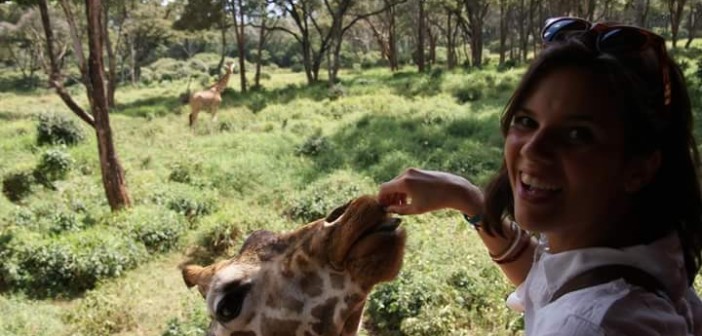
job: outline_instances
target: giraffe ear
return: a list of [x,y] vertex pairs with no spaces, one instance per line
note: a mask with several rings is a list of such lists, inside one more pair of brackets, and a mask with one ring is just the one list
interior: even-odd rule
[[198,284],[198,282],[200,275],[205,268],[197,265],[189,265],[182,268],[182,273],[184,281],[187,287],[190,288]]
[[184,281],[187,287],[190,288],[197,285],[199,291],[204,298],[207,293],[212,273],[208,268],[203,267],[196,265],[189,265],[182,268],[182,273]]
[[333,222],[343,215],[347,208],[351,202],[352,201],[350,201],[345,204],[336,208],[329,213],[325,219],[325,221],[329,223]]

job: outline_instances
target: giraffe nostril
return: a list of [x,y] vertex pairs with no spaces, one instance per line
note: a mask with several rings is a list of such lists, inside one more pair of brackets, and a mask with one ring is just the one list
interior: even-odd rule
[[238,316],[241,312],[244,300],[251,287],[251,284],[247,284],[235,288],[225,294],[224,296],[217,305],[215,313],[218,321],[225,323],[232,320]]

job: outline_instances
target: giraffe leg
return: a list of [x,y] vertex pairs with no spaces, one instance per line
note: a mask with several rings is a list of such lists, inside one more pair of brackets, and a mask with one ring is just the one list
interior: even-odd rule
[[217,118],[218,107],[216,106],[215,105],[212,109],[212,122],[216,122]]
[[189,115],[189,126],[192,127],[194,126],[197,120],[198,112],[200,112],[196,109],[192,109],[191,113]]

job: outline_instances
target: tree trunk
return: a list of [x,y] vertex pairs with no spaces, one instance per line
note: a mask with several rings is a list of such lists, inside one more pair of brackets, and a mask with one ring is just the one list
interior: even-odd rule
[[699,25],[699,21],[702,20],[702,3],[696,3],[691,2],[690,7],[687,24],[688,38],[685,44],[685,48],[688,49],[690,46],[696,35],[697,30]]
[[[245,64],[245,41],[244,30],[245,26],[242,0],[236,1],[237,5],[233,13],[234,15],[234,28],[236,32],[237,46],[238,50],[239,64],[240,84],[242,93],[247,91],[246,75]],[[237,12],[239,14],[238,23],[237,20]]]
[[[105,39],[105,46],[107,57],[108,65],[107,88],[107,105],[110,109],[115,107],[115,93],[117,85],[116,64],[116,59],[111,41],[109,37],[108,22],[108,5],[104,4],[103,28],[102,33]],[[121,31],[121,22],[118,31],[118,41]]]
[[49,17],[47,0],[39,0],[38,3],[39,8],[46,41],[46,47],[50,65],[49,78],[49,85],[54,88],[56,92],[72,112],[92,127],[95,127],[95,121],[93,117],[82,109],[72,98],[61,83],[62,77],[55,58],[53,47],[54,39]]
[[455,25],[452,20],[453,18],[453,14],[448,8],[447,10],[446,16],[447,18],[447,67],[449,70],[455,68],[456,64],[455,41],[454,29]]
[[418,72],[425,72],[424,44],[425,23],[424,0],[419,0],[419,6],[418,30],[417,41],[416,60],[418,68]]
[[[395,20],[396,14],[396,10],[394,5],[388,9],[389,11],[388,34],[388,49],[389,55],[388,60],[390,64],[391,71],[398,71],[399,67],[397,55],[397,48],[396,27]],[[386,3],[387,6],[387,0]]]
[[259,38],[257,48],[257,59],[255,73],[254,81],[254,85],[256,88],[260,88],[260,78],[262,62],[262,56],[263,48],[265,41],[266,33],[266,22],[265,9],[262,18],[261,26],[259,30]]
[[499,3],[500,8],[499,21],[499,65],[503,65],[505,62],[506,40],[508,28],[507,19],[506,0],[500,0]]
[[115,211],[131,206],[125,183],[124,173],[120,164],[113,144],[106,98],[102,54],[103,48],[100,33],[102,29],[101,20],[101,0],[86,0],[86,11],[88,22],[88,34],[89,50],[88,69],[90,82],[93,88],[92,108],[95,119],[95,124],[103,183],[110,208]]
[[221,42],[222,46],[221,51],[220,60],[217,66],[217,75],[221,74],[221,69],[223,68],[226,56],[227,45],[226,44],[226,38],[227,26],[225,22],[221,22],[220,33],[221,31]]
[[680,22],[681,24],[683,11],[686,1],[687,0],[666,0],[669,12],[669,18],[671,29],[671,35],[672,47],[677,48],[677,44]]
[[650,7],[650,0],[636,0],[635,2],[636,20],[636,24],[640,27],[646,27],[648,14]]

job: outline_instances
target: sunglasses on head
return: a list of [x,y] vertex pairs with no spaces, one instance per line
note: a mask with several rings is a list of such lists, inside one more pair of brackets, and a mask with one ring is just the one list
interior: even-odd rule
[[594,37],[594,45],[597,51],[604,53],[616,55],[639,53],[648,50],[653,50],[656,54],[662,77],[664,98],[664,106],[668,107],[671,102],[671,85],[668,64],[665,58],[666,52],[664,38],[648,30],[633,26],[602,23],[592,23],[583,19],[571,17],[557,17],[547,19],[541,34],[544,45],[567,40],[571,38],[584,36],[588,34]]

